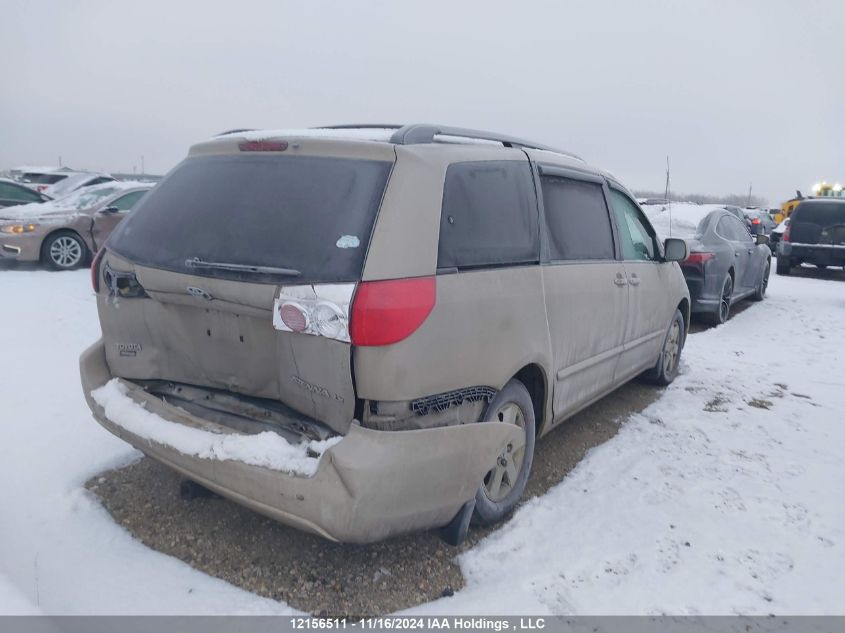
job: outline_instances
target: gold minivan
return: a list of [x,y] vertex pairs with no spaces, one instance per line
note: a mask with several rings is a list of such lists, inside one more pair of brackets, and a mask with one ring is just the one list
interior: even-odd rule
[[449,542],[462,541],[471,520],[485,525],[499,521],[518,503],[530,474],[535,438],[641,373],[667,385],[676,376],[689,320],[689,295],[679,265],[689,251],[681,239],[660,240],[631,194],[613,177],[566,152],[498,134],[417,123],[401,127],[358,126],[305,130],[235,131],[198,144],[115,231],[93,263],[92,272],[103,336],[80,358],[83,389],[94,416],[107,429],[194,482],[282,522],[337,541],[370,542],[403,532],[438,527]]

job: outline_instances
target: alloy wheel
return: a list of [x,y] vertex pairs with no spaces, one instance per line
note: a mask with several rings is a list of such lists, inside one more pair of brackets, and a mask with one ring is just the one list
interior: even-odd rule
[[51,259],[58,267],[65,268],[71,268],[79,264],[82,258],[83,251],[81,245],[78,240],[70,236],[64,235],[54,240],[50,246],[49,254]]
[[730,304],[732,293],[732,280],[729,276],[724,283],[719,309],[719,318],[721,323],[728,321],[730,310]]
[[665,376],[671,376],[677,366],[680,357],[681,341],[681,329],[677,320],[673,320],[664,348],[663,359],[663,371]]
[[[525,453],[525,435],[523,431],[513,443],[508,444],[499,456],[493,469],[487,473],[484,479],[484,488],[486,496],[493,502],[498,502],[505,498],[515,486],[524,461]],[[514,424],[525,430],[525,416],[520,406],[514,403],[505,403],[494,415],[492,419],[510,424]]]

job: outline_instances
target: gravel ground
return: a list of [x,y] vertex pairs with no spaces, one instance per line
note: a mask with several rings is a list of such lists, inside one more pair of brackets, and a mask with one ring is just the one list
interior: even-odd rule
[[[472,527],[468,541],[458,549],[442,543],[436,531],[413,534],[366,546],[336,544],[274,522],[226,500],[218,498],[183,501],[179,495],[180,476],[145,457],[130,466],[98,475],[87,483],[116,521],[149,547],[175,557],[204,572],[263,596],[284,601],[296,608],[314,614],[354,616],[384,614],[426,602],[461,589],[464,580],[454,558],[486,535],[491,530]],[[659,389],[643,383],[632,382],[566,422],[539,441],[526,498],[540,495],[557,483],[581,460],[587,450],[613,437],[627,414],[643,409],[659,395]]]

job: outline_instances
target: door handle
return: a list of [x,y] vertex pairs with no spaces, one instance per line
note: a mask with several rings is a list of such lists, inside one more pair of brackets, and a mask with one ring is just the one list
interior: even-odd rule
[[628,282],[625,278],[621,273],[617,273],[614,283],[616,286],[621,287],[625,286]]
[[748,254],[752,254],[753,253],[753,249],[748,249],[747,252]]
[[735,257],[739,257],[740,255],[740,253],[739,252],[735,252]]
[[633,286],[638,286],[640,282],[639,277],[635,274],[631,274],[631,275],[628,280],[629,284]]

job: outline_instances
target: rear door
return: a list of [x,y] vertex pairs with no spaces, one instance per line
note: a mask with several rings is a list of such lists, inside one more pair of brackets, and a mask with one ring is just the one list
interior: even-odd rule
[[625,327],[624,350],[620,357],[615,376],[616,381],[624,381],[636,375],[654,364],[659,354],[668,323],[673,311],[667,289],[671,287],[672,264],[662,261],[661,253],[654,230],[636,203],[624,192],[610,183],[609,197],[616,224],[628,284],[628,315]]
[[[250,149],[259,145],[221,140],[213,153],[190,156],[144,197],[110,237],[99,273],[104,276],[110,268],[133,273],[142,290],[138,296],[109,297],[101,290],[98,303],[108,363],[114,375],[136,380],[157,379],[213,388],[248,396],[273,399],[345,433],[354,415],[355,400],[348,337],[321,335],[315,327],[320,319],[346,318],[355,283],[360,279],[369,239],[395,156],[388,144],[349,144],[307,139],[295,142],[296,154]],[[314,307],[311,321],[303,317],[297,332],[279,325],[276,304],[282,295],[294,305]],[[325,310],[317,316],[316,302]]]
[[545,235],[544,253],[542,271],[554,365],[554,418],[559,421],[612,388],[616,363],[623,346],[628,305],[628,283],[622,261],[617,261],[611,220],[605,198],[603,179],[593,174],[547,165],[539,165]]
[[757,248],[755,240],[742,222],[732,217],[728,217],[737,266],[736,271],[736,277],[738,289],[744,291],[748,291],[755,288],[759,279],[759,258],[756,254]]
[[733,295],[737,295],[747,290],[747,274],[749,259],[751,255],[750,234],[748,243],[745,242],[742,233],[748,233],[736,217],[730,214],[724,214],[718,221],[715,232],[730,245],[733,253],[734,287]]

